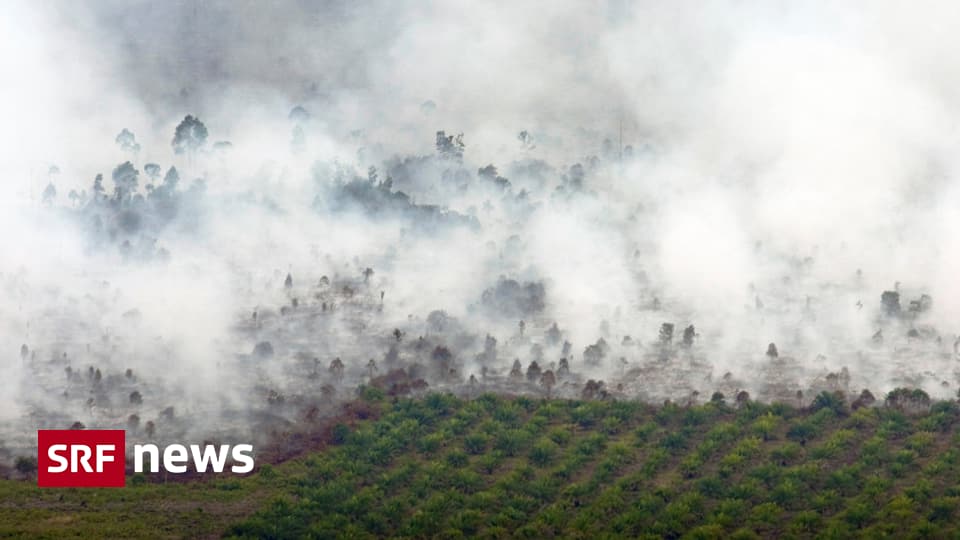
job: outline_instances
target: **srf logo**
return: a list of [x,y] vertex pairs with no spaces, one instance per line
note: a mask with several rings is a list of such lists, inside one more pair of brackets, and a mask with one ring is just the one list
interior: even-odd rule
[[38,430],[38,467],[37,474],[39,487],[125,487],[125,430]]

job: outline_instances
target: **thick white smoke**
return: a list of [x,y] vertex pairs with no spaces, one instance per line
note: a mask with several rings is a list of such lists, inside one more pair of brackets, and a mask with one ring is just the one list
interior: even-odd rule
[[[656,344],[661,323],[697,327],[695,358],[709,368],[675,387],[712,392],[729,370],[742,388],[764,390],[757,368],[770,341],[800,366],[802,387],[846,365],[853,379],[850,391],[915,383],[944,396],[956,390],[951,354],[960,308],[955,282],[960,266],[954,239],[960,231],[956,161],[960,53],[952,34],[960,14],[948,1],[907,8],[895,3],[874,3],[869,10],[833,3],[705,2],[557,2],[548,4],[417,2],[242,3],[182,2],[7,3],[0,21],[2,157],[0,164],[0,284],[11,300],[0,306],[0,348],[12,356],[0,375],[22,381],[0,404],[11,425],[23,414],[27,394],[34,408],[57,409],[63,384],[15,356],[24,343],[39,357],[81,370],[94,365],[140,372],[156,393],[183,392],[185,408],[233,408],[249,400],[253,385],[299,392],[295,362],[343,357],[356,376],[371,357],[382,358],[396,327],[410,344],[431,331],[428,315],[437,309],[459,319],[468,337],[445,336],[468,377],[487,332],[499,339],[501,369],[517,357],[527,365],[537,344],[546,346],[544,364],[555,365],[562,352],[542,339],[554,321],[573,345],[574,362],[601,337],[612,346],[607,359],[586,374],[613,380],[629,369],[635,395],[658,395],[660,382],[644,367],[661,361]],[[113,243],[93,250],[87,222],[67,193],[89,191],[97,173],[112,192],[111,170],[128,159],[142,172],[149,162],[180,169],[183,191],[202,178],[205,191],[194,208],[149,238],[134,238],[134,249],[162,249],[170,258],[131,261]],[[334,211],[340,181],[392,174],[393,192],[402,190],[419,210],[434,204],[473,224],[427,227],[431,218],[371,210]],[[491,313],[482,296],[502,277],[545,286],[546,306],[531,313]],[[269,320],[284,306],[328,302],[318,291],[325,275],[339,295],[365,307],[324,322],[310,315],[275,328]],[[185,114],[197,114],[211,131],[207,146],[229,140],[230,149],[191,156],[174,154],[169,141]],[[923,293],[933,297],[932,307],[917,318],[891,322],[881,315],[880,294],[899,283],[904,310]],[[253,370],[250,380],[232,363],[270,336],[279,362]],[[435,132],[464,133],[464,164],[435,157]],[[124,153],[113,140],[124,127],[135,133],[142,150]],[[490,163],[512,184],[507,192],[476,171]],[[58,192],[52,205],[41,202],[48,183]],[[114,402],[109,412],[120,422],[128,412]],[[72,404],[65,418],[94,414]],[[152,418],[172,397],[142,412]],[[310,119],[288,117],[299,104]],[[269,322],[251,324],[254,311]]]

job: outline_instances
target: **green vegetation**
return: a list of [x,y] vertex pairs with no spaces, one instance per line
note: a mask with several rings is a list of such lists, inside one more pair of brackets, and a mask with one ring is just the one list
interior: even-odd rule
[[954,402],[937,403],[929,412],[911,417],[898,408],[862,408],[851,412],[841,396],[824,394],[807,410],[748,402],[735,409],[718,400],[688,408],[668,404],[660,407],[628,402],[547,401],[486,395],[470,402],[438,394],[419,401],[382,402],[380,419],[358,425],[336,447],[303,460],[307,474],[296,482],[296,487],[247,520],[229,529],[230,534],[243,537],[502,537],[673,537],[706,538],[891,536],[895,537],[956,536],[960,491],[960,453],[956,428],[960,410]]
[[285,463],[266,467],[253,477],[173,485],[141,484],[122,490],[41,490],[22,482],[1,483],[0,534],[103,536],[196,536],[225,534],[238,537],[296,538],[371,537],[618,537],[729,538],[956,537],[960,532],[960,451],[957,447],[960,410],[955,402],[935,402],[929,411],[912,415],[892,406],[851,410],[836,396],[825,396],[806,410],[747,402],[735,408],[718,399],[701,406],[653,406],[632,402],[543,400],[485,395],[470,401],[436,393],[419,400],[386,398],[370,389],[362,397],[372,412],[369,419],[331,429],[330,447]]
[[[179,538],[220,537],[227,527],[263,506],[268,499],[287,486],[284,479],[262,474],[246,478],[226,478],[209,481],[157,484],[144,482],[142,475],[128,478],[126,488],[87,489],[40,489],[32,482],[8,480],[0,481],[0,537],[49,538]],[[284,465],[285,475],[299,475],[302,465],[292,462]]]

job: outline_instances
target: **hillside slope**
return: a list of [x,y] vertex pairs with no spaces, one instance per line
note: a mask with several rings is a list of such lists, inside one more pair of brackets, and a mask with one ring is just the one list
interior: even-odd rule
[[956,426],[960,410],[954,402],[937,402],[929,411],[909,416],[901,406],[863,407],[851,412],[838,396],[821,395],[809,410],[747,402],[733,408],[720,400],[690,408],[669,404],[657,407],[631,402],[547,401],[486,395],[470,402],[435,393],[422,400],[388,401],[370,389],[364,399],[379,411],[378,419],[334,429],[335,447],[305,459],[305,473],[293,483],[293,489],[261,512],[229,530],[231,535],[251,537],[530,537],[679,537],[700,538],[896,536],[937,537],[959,533],[955,518],[960,500],[960,456]]
[[960,407],[952,400],[922,406],[903,391],[881,405],[853,410],[837,395],[821,394],[809,409],[744,401],[734,406],[717,396],[710,403],[686,407],[673,404],[654,406],[636,402],[547,400],[486,395],[469,400],[433,393],[421,399],[392,399],[368,387],[336,425],[323,425],[315,449],[278,465],[262,464],[253,476],[166,483],[135,474],[125,489],[90,490],[40,489],[28,481],[0,481],[0,535],[31,537],[216,537],[222,535],[252,538],[476,537],[581,538],[612,537],[687,538],[737,538],[956,537],[960,489],[960,453],[957,449]]

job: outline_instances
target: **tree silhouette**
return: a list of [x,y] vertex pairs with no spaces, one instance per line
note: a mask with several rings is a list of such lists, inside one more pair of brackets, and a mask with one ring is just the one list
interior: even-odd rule
[[583,353],[584,362],[594,366],[599,365],[603,360],[607,353],[609,348],[606,342],[602,337],[597,342],[586,347]]
[[855,410],[859,408],[872,406],[876,401],[876,399],[872,393],[867,389],[863,389],[859,397],[852,403],[851,408]]
[[484,348],[483,352],[480,356],[481,363],[490,364],[496,361],[497,357],[497,339],[489,334],[487,334],[484,341]]
[[546,397],[549,399],[551,396],[552,389],[556,383],[556,378],[552,370],[548,370],[543,372],[540,378],[540,384],[546,391]]
[[541,369],[539,365],[536,361],[532,361],[529,366],[527,370],[526,377],[528,381],[535,382],[539,380],[542,374]]
[[42,194],[42,200],[43,204],[47,205],[51,205],[56,197],[57,193],[56,189],[52,182],[47,185]]
[[131,162],[127,161],[117,166],[112,173],[112,178],[115,185],[115,189],[114,196],[116,200],[122,202],[128,199],[137,191],[139,171],[135,168]]
[[339,382],[343,380],[344,365],[340,358],[336,357],[329,365],[329,370],[337,382]]
[[509,375],[511,379],[522,379],[523,375],[522,366],[518,358],[514,360],[514,361]]
[[682,337],[682,344],[686,347],[690,347],[692,346],[697,335],[694,325],[690,325],[684,329]]
[[493,182],[497,186],[504,189],[510,187],[510,181],[504,177],[499,175],[497,169],[492,163],[482,168],[478,169],[478,176],[483,179]]
[[673,340],[674,324],[670,323],[663,323],[660,328],[658,336],[660,343],[665,346],[672,344]]
[[136,156],[139,152],[141,148],[140,144],[136,140],[135,136],[132,132],[125,128],[116,136],[115,140],[116,144],[124,151]]
[[176,154],[181,154],[185,153],[194,154],[205,144],[208,136],[208,131],[205,125],[197,118],[191,115],[187,115],[176,128],[174,136],[171,142],[173,149]]
[[735,395],[735,400],[738,406],[742,406],[750,402],[750,395],[746,390],[740,391]]
[[579,162],[570,167],[564,178],[566,184],[573,190],[579,190],[583,188],[585,176],[585,172],[584,168]]
[[523,130],[518,133],[517,138],[520,142],[523,150],[528,151],[534,149],[536,146],[533,137],[527,130]]
[[307,122],[310,118],[310,113],[303,107],[297,104],[290,112],[288,116],[289,120],[294,122],[300,124]]
[[893,291],[884,291],[881,296],[881,303],[884,314],[890,317],[894,317],[899,316],[901,312],[900,297],[899,292]]
[[562,338],[561,333],[556,322],[555,321],[547,331],[546,336],[547,342],[552,345],[559,344]]
[[606,397],[607,393],[604,387],[604,382],[591,379],[587,381],[587,382],[582,390],[581,395],[582,399],[591,400]]
[[94,200],[98,201],[102,199],[105,193],[105,189],[103,186],[103,174],[97,174],[95,178],[92,190],[94,194]]
[[557,371],[557,376],[561,377],[569,375],[570,371],[568,359],[564,357],[560,359]]
[[453,355],[449,348],[442,346],[437,346],[433,351],[431,356],[442,376],[446,376],[451,368],[452,367]]
[[158,178],[160,177],[161,169],[160,165],[153,163],[148,163],[144,165],[144,172],[150,179],[151,183],[155,184]]
[[931,404],[931,398],[924,390],[917,388],[908,388],[898,387],[888,393],[884,401],[884,406],[904,412],[912,413],[923,412],[929,409]]
[[460,161],[462,159],[465,146],[463,142],[463,134],[453,135],[446,135],[445,131],[438,131],[436,134],[436,148],[437,152],[441,158],[446,159]]

